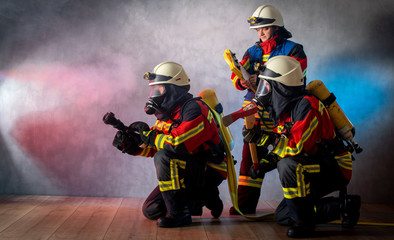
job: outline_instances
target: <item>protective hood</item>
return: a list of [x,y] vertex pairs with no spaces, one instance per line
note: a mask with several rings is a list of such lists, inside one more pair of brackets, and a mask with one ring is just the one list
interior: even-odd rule
[[272,108],[268,110],[275,123],[283,111],[289,111],[295,104],[297,102],[301,99],[306,95],[307,95],[307,91],[305,90],[304,86],[286,86],[280,83],[275,81],[269,80],[272,87]]
[[169,120],[171,116],[171,113],[181,104],[187,100],[193,98],[192,94],[188,93],[190,87],[189,85],[185,86],[178,86],[171,84],[165,84],[166,92],[163,101],[160,105],[160,106],[159,110],[155,112],[155,115],[158,120],[165,121]]

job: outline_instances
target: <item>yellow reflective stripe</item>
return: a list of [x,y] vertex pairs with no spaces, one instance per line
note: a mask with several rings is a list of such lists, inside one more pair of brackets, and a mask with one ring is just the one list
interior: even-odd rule
[[250,176],[240,175],[238,185],[251,187],[260,188],[261,188],[263,180],[264,179],[260,178],[252,179]]
[[297,182],[297,186],[299,190],[298,192],[300,197],[306,196],[306,190],[305,181],[305,177],[303,173],[304,169],[302,164],[298,164],[297,166],[296,173]]
[[152,148],[150,147],[145,147],[147,148],[143,148],[142,152],[138,155],[146,157],[148,156],[150,151]]
[[304,69],[303,73],[304,78],[306,76],[307,68],[305,68],[305,71]]
[[160,150],[164,148],[164,144],[168,136],[169,135],[163,134],[157,134],[157,136],[156,136],[154,144],[155,144],[157,150]]
[[260,142],[256,145],[259,146],[265,146],[266,141],[270,138],[269,137],[268,135],[263,135],[260,140]]
[[176,190],[178,190],[182,188],[185,188],[184,179],[179,179],[179,175],[178,168],[185,169],[186,165],[186,161],[184,161],[177,159],[171,159],[170,162],[170,172],[171,180],[161,181],[159,181],[159,186],[161,191]]
[[245,69],[246,70],[248,70],[250,67],[250,59],[248,58],[246,62],[242,65]]
[[[187,132],[183,134],[176,137],[175,138],[169,135],[164,139],[161,140],[164,140],[174,146],[178,145],[182,143],[188,139],[196,135],[202,131],[204,130],[204,124],[202,121],[199,125]],[[164,145],[163,143],[162,145]]]
[[310,194],[310,183],[306,184],[305,183],[305,178],[303,172],[305,170],[303,165],[299,163],[297,166],[296,172],[297,186],[296,188],[287,188],[283,187],[284,195],[285,198],[291,199],[295,197],[304,197]]
[[284,197],[288,199],[292,199],[296,197],[298,197],[298,188],[284,188],[283,186]]
[[207,119],[210,124],[211,124],[214,117],[211,111],[208,111],[208,114]]
[[319,173],[320,171],[320,165],[318,164],[313,164],[311,165],[303,165],[304,170],[308,172],[309,173]]
[[303,143],[310,137],[312,133],[316,128],[318,124],[318,120],[317,117],[314,117],[311,122],[309,128],[303,134],[300,141],[297,143],[295,148],[292,148],[288,146],[288,138],[280,138],[279,142],[273,152],[282,158],[285,156],[292,156],[296,155],[300,153],[303,147]]
[[[284,193],[284,197],[288,199],[292,199],[296,197],[300,197],[299,190],[298,188],[282,188]],[[306,191],[307,195],[310,194],[310,184],[307,184],[307,188],[308,187]]]
[[[159,185],[160,191],[164,192],[165,191],[174,190],[178,190],[173,188],[173,185],[171,180],[167,181],[159,181]],[[180,186],[181,184],[182,188],[185,188],[184,180],[183,177],[180,181]]]
[[265,63],[269,58],[270,54],[264,54],[263,57],[263,63]]
[[321,115],[322,115],[325,108],[323,103],[320,101],[319,102],[319,111]]
[[348,170],[352,170],[352,161],[351,154],[352,153],[348,152],[344,155],[339,156],[335,156],[335,158],[339,166],[343,168]]
[[212,168],[215,169],[216,169],[223,172],[227,172],[227,163],[223,161],[224,162],[219,163],[221,164],[216,164],[211,162],[207,162],[207,165]]

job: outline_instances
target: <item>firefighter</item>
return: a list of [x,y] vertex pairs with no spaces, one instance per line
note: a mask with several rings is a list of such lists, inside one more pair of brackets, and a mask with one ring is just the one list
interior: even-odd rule
[[[250,78],[244,82],[233,73],[231,77],[233,84],[237,90],[248,91],[244,97],[243,107],[250,103],[254,96],[254,91],[259,83],[257,65],[263,65],[269,58],[279,55],[287,55],[299,60],[305,77],[307,65],[307,58],[301,45],[289,40],[293,35],[285,28],[282,16],[278,9],[270,5],[264,5],[257,8],[253,14],[248,20],[250,24],[250,29],[255,29],[259,37],[258,41],[246,51],[240,63],[250,74]],[[251,177],[250,170],[253,164],[248,143],[244,142],[243,147],[238,186],[238,197],[239,209],[245,214],[251,214],[255,213],[261,190],[264,174],[261,173],[259,177]],[[272,131],[272,121],[270,120],[267,112],[262,112],[256,115],[256,124],[260,124],[267,131]],[[238,214],[233,207],[229,209],[231,215]],[[258,121],[261,117],[262,121]]]
[[153,71],[145,74],[144,78],[149,81],[150,91],[149,97],[145,107],[145,112],[150,115],[154,115],[158,119],[151,129],[145,122],[136,122],[131,124],[128,130],[128,134],[117,133],[114,140],[114,145],[123,152],[138,156],[153,157],[158,180],[158,185],[147,198],[143,205],[142,210],[145,217],[154,220],[158,219],[157,223],[159,227],[177,227],[191,224],[192,220],[191,215],[201,215],[203,205],[210,209],[213,217],[217,218],[222,214],[223,204],[219,196],[218,186],[226,177],[226,166],[224,152],[218,130],[212,114],[206,104],[198,98],[194,98],[189,92],[190,86],[190,81],[184,69],[180,64],[173,62],[163,62],[156,66]]
[[310,237],[314,232],[315,224],[339,219],[342,213],[342,226],[351,227],[357,223],[359,217],[360,199],[358,195],[347,195],[341,200],[325,196],[335,191],[345,189],[351,178],[352,170],[352,156],[336,133],[333,123],[327,110],[321,101],[304,89],[304,77],[298,61],[288,56],[276,56],[267,61],[261,70],[259,77],[260,81],[254,99],[257,104],[267,109],[274,124],[273,132],[267,132],[257,127],[251,130],[244,130],[245,142],[255,142],[259,148],[271,149],[271,152],[265,158],[272,164],[277,164],[278,172],[284,195],[284,199],[277,208],[275,216],[278,223],[284,225],[291,225],[287,233],[287,237]]

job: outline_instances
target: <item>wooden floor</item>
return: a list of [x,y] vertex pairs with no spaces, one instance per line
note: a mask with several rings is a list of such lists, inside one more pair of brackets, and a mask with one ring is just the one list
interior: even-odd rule
[[[21,239],[25,240],[42,239],[114,239],[118,240],[125,239],[168,239],[172,240],[183,239],[191,240],[196,239],[211,239],[215,240],[226,239],[287,239],[286,234],[287,228],[278,225],[271,220],[255,222],[241,217],[229,216],[228,210],[231,205],[229,201],[225,201],[225,209],[222,216],[217,220],[212,219],[208,210],[204,208],[204,214],[200,217],[193,217],[193,224],[187,227],[168,229],[158,228],[155,221],[147,220],[142,214],[140,209],[143,199],[120,198],[100,198],[56,196],[30,196],[0,195],[0,239]],[[394,239],[394,226],[388,226],[370,225],[370,222],[377,222],[394,223],[394,205],[378,205],[362,204],[360,221],[367,224],[358,225],[353,229],[343,229],[337,224],[330,224],[318,225],[316,239]],[[273,202],[260,202],[258,207],[261,212],[272,212],[278,204]]]

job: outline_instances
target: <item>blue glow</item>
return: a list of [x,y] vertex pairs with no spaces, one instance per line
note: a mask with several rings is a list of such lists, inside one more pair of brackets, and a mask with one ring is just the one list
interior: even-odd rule
[[349,119],[354,125],[357,125],[363,121],[370,121],[378,113],[385,111],[384,109],[389,104],[390,88],[390,78],[386,78],[382,72],[375,69],[370,65],[337,62],[335,65],[329,65],[330,69],[326,69],[322,72],[325,79],[321,78],[330,92],[333,92],[337,98],[338,103]]

